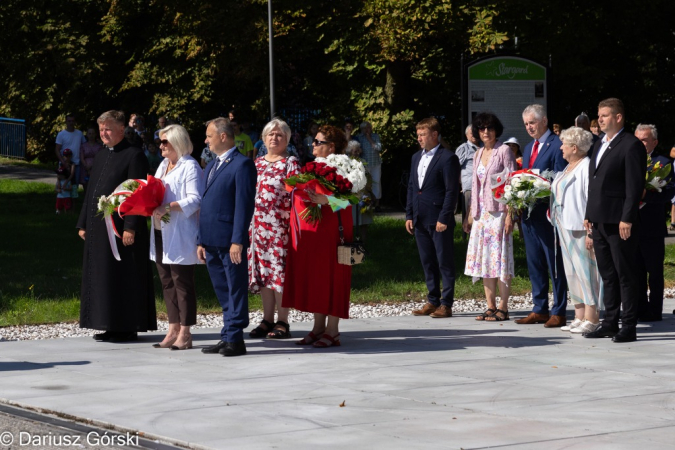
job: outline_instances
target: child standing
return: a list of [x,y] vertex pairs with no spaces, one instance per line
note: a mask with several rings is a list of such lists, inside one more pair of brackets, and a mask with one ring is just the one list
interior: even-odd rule
[[72,209],[72,201],[71,194],[72,187],[70,179],[69,179],[72,174],[70,170],[66,169],[62,164],[57,170],[57,181],[55,187],[57,193],[56,208],[56,214],[60,214],[62,210],[67,213]]

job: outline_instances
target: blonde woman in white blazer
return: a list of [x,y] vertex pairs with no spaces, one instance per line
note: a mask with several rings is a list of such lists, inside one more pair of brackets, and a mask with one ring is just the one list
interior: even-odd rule
[[583,225],[588,195],[589,160],[587,153],[593,141],[591,133],[578,127],[571,127],[561,133],[560,138],[563,143],[561,150],[564,158],[568,163],[567,167],[557,174],[552,184],[552,189],[550,215],[562,253],[565,272],[571,300],[575,307],[575,320],[560,330],[576,333],[592,332],[600,327],[599,312],[602,295],[602,284],[590,237],[586,232]]
[[[181,125],[170,125],[158,131],[161,141],[160,148],[164,159],[157,170],[155,177],[162,180],[166,188],[162,205],[155,210],[153,217],[153,232],[151,236],[150,259],[155,261],[162,286],[169,322],[169,329],[163,341],[152,346],[156,348],[171,348],[171,350],[183,350],[192,348],[191,326],[196,324],[196,294],[194,278],[194,268],[199,262],[196,246],[199,223],[199,213],[202,196],[201,188],[203,172],[199,164],[191,155],[193,147],[187,132]],[[164,224],[160,218],[166,214],[170,214],[170,221]]]

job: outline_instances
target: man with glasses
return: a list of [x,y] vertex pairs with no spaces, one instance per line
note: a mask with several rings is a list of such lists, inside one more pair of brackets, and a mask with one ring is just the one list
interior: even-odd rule
[[[424,119],[417,124],[417,139],[422,149],[413,155],[407,196],[405,229],[415,237],[425,275],[425,279],[428,290],[427,302],[422,309],[413,311],[413,315],[420,316],[427,315],[433,318],[446,318],[452,316],[452,307],[454,300],[455,273],[453,248],[455,223],[454,214],[460,189],[460,166],[458,157],[439,143],[440,127],[438,120],[432,117]],[[441,292],[441,278],[443,286]]]
[[[522,222],[522,232],[525,243],[527,264],[532,286],[532,295],[534,306],[532,312],[524,318],[514,321],[519,324],[543,324],[548,328],[566,326],[566,283],[561,250],[556,251],[553,228],[547,218],[548,201],[542,201],[534,207],[529,216],[525,212]],[[561,148],[563,142],[548,129],[548,120],[543,105],[533,104],[525,108],[522,115],[526,130],[533,139],[525,148],[523,154],[523,168],[542,171],[550,170],[556,172],[563,170],[568,163],[563,159]],[[553,284],[554,306],[549,311],[549,275]]]

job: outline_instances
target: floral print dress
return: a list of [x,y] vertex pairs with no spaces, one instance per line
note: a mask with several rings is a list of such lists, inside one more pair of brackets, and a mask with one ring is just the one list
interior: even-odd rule
[[264,156],[256,159],[257,183],[254,214],[249,230],[250,246],[248,250],[249,290],[253,293],[259,292],[261,287],[265,287],[281,293],[285,282],[285,268],[290,220],[291,196],[286,190],[283,180],[298,173],[300,166],[297,158],[293,156],[288,157],[272,163],[265,160]]
[[476,172],[480,188],[479,201],[480,218],[472,225],[467,251],[465,271],[465,275],[472,276],[474,284],[479,278],[498,278],[508,286],[514,274],[513,247],[513,235],[505,233],[505,225],[506,213],[497,211],[488,211],[484,208],[482,191],[489,188],[489,183],[486,176],[487,168],[480,162]]

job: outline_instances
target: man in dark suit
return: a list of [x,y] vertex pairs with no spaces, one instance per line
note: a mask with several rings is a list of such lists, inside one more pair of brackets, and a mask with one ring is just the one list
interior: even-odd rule
[[256,179],[256,169],[252,160],[238,151],[234,141],[234,128],[228,119],[218,118],[207,123],[206,142],[216,158],[206,166],[200,214],[198,241],[198,257],[205,262],[217,297],[222,308],[224,326],[221,331],[221,339],[217,344],[202,349],[202,353],[219,353],[225,356],[238,356],[246,353],[243,335],[243,329],[249,325],[248,310],[248,275],[246,249],[249,244],[248,231],[253,214]]
[[[639,257],[640,269],[639,273],[640,291],[638,306],[638,320],[642,322],[662,321],[664,286],[664,269],[665,247],[664,239],[667,235],[666,220],[666,205],[670,205],[670,201],[675,192],[675,186],[672,182],[672,171],[666,180],[667,184],[659,191],[645,189],[642,200],[644,204],[639,210],[640,223],[639,244]],[[659,163],[663,166],[671,163],[669,158],[656,154],[655,149],[658,144],[658,133],[655,125],[645,124],[639,124],[635,131],[635,137],[642,142],[651,161],[650,168]],[[647,296],[647,287],[649,287],[649,296]]]
[[[413,315],[428,315],[434,318],[452,317],[452,307],[454,300],[455,273],[453,243],[455,222],[454,213],[460,188],[460,166],[458,158],[453,152],[443,147],[439,142],[440,126],[436,118],[426,118],[416,125],[418,141],[422,149],[413,155],[407,196],[406,213],[406,230],[415,236],[428,290],[427,302],[422,309],[413,311]],[[443,285],[441,292],[441,277]]]
[[[632,134],[624,131],[625,116],[623,103],[619,99],[611,98],[599,102],[598,122],[605,135],[596,145],[589,167],[588,199],[585,218],[586,231],[591,234],[599,271],[604,285],[605,316],[601,327],[597,330],[583,335],[588,338],[612,337],[614,342],[630,342],[636,340],[636,327],[638,315],[638,299],[640,295],[639,276],[639,204],[644,192],[647,156],[642,143]],[[620,312],[622,325],[619,331]]]
[[[525,245],[528,270],[532,286],[532,294],[534,306],[532,312],[524,318],[514,321],[519,324],[531,324],[544,323],[544,327],[563,327],[566,323],[566,280],[561,250],[556,251],[553,228],[547,218],[548,201],[540,201],[527,218],[527,211],[523,211],[522,230]],[[558,137],[548,129],[548,121],[544,107],[536,103],[525,108],[522,115],[525,127],[528,133],[534,140],[527,145],[523,152],[523,167],[542,172],[548,170],[556,172],[562,171],[568,163],[563,159],[561,148],[562,143]],[[549,276],[553,284],[554,306],[549,310],[548,294],[549,290]]]

